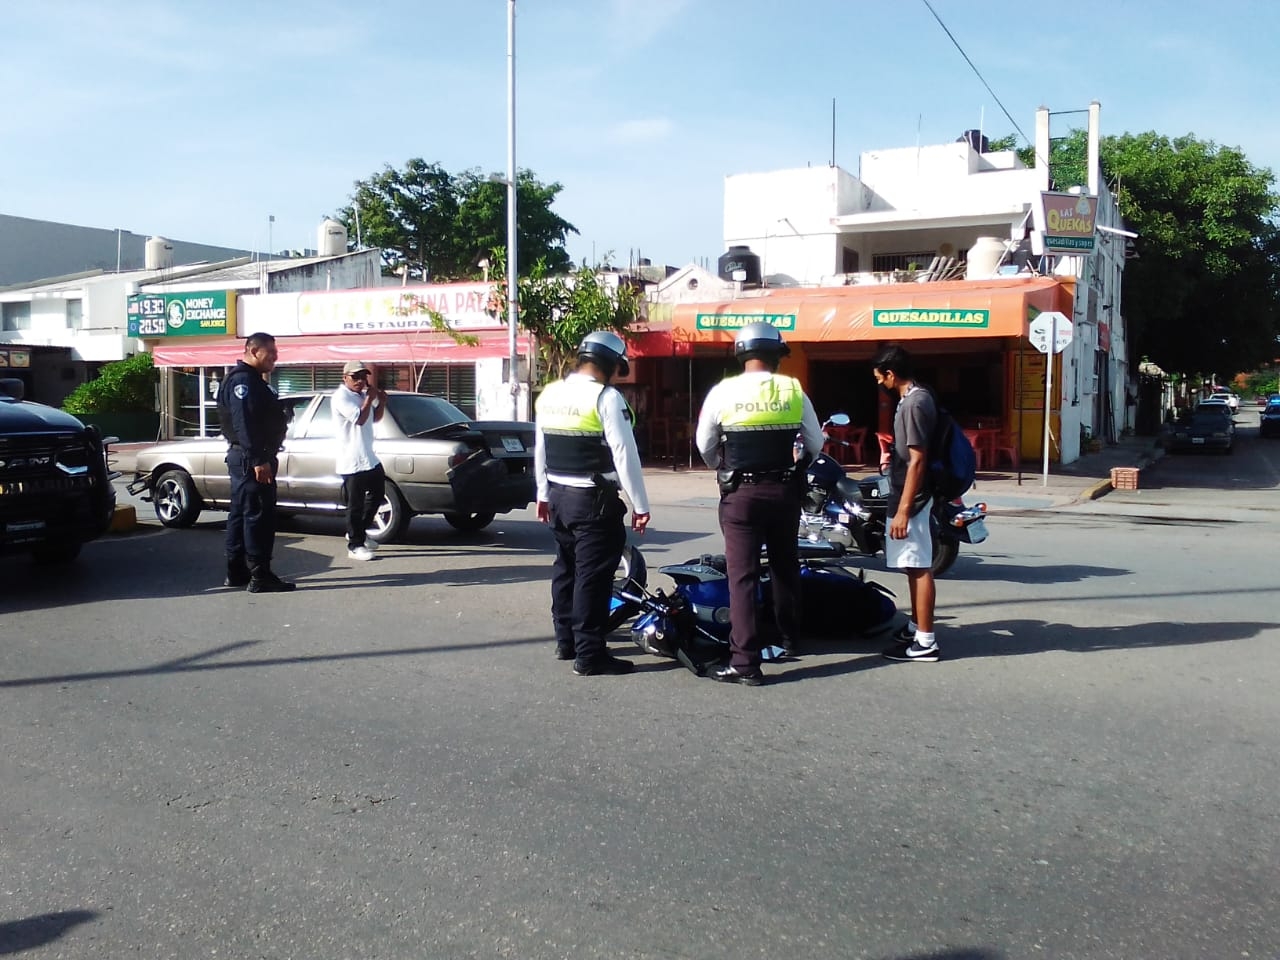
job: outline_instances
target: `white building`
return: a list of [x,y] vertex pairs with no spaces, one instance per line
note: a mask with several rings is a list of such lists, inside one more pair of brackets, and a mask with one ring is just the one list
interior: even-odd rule
[[[990,281],[994,278],[1046,274],[1070,282],[1074,338],[1063,354],[1056,378],[1054,456],[1070,463],[1091,436],[1108,441],[1133,424],[1128,398],[1128,359],[1121,310],[1121,282],[1127,237],[1113,196],[1101,178],[1098,157],[1099,103],[1089,108],[1087,184],[1067,185],[1083,196],[1097,198],[1090,215],[1098,229],[1079,255],[1044,256],[1043,193],[1050,190],[1048,109],[1036,112],[1036,166],[1027,168],[1013,151],[987,152],[978,131],[969,131],[955,143],[864,152],[856,175],[835,166],[730,175],[725,180],[724,240],[733,253],[749,262],[758,256],[759,290],[744,290],[742,296],[785,295],[795,299],[811,288],[947,280]],[[1008,395],[1010,405],[1042,416],[1043,404],[1020,386]],[[923,348],[943,351],[948,333],[941,329]],[[1003,376],[1012,380],[1007,361]]]

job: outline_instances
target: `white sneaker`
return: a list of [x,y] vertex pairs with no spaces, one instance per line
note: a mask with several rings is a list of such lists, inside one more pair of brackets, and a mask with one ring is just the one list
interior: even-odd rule
[[376,552],[381,544],[376,541],[367,537],[363,545],[365,549],[371,552]]
[[363,546],[359,546],[348,550],[348,558],[354,560],[367,561],[374,559],[374,552]]

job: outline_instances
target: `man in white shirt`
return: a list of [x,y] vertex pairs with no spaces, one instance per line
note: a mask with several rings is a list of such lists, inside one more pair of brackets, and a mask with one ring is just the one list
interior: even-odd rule
[[366,535],[385,494],[385,476],[383,468],[373,449],[374,424],[384,416],[387,396],[374,381],[367,363],[351,359],[343,367],[343,383],[332,395],[331,405],[338,445],[335,470],[343,477],[345,501],[347,505],[347,538],[349,559],[365,561],[372,559],[378,544]]

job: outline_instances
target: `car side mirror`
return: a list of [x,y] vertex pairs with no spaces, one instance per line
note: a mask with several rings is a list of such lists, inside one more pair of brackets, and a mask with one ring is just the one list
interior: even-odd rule
[[25,392],[24,382],[20,379],[16,378],[4,378],[0,380],[0,394],[16,401],[22,400]]

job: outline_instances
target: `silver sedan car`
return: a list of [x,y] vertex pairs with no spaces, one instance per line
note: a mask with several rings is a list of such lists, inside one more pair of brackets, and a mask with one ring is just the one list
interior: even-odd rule
[[[491,523],[496,514],[524,508],[535,498],[533,423],[472,420],[442,397],[404,392],[388,392],[387,415],[374,424],[374,447],[387,475],[386,495],[368,535],[379,543],[391,542],[402,535],[413,515],[440,514],[456,529],[475,532]],[[130,492],[153,502],[159,522],[168,527],[190,527],[203,509],[227,510],[230,504],[230,482],[225,463],[228,444],[220,437],[164,442],[139,450]],[[343,515],[342,479],[335,470],[336,434],[329,393],[308,393],[282,397],[292,417],[279,459],[277,508],[282,513]]]

